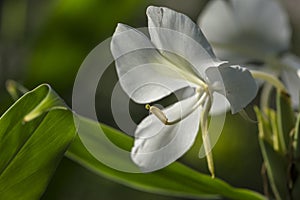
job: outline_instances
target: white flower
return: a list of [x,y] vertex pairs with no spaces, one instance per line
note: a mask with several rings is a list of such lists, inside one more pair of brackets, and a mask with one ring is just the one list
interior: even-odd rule
[[295,107],[299,105],[300,77],[297,73],[300,69],[300,65],[299,58],[286,52],[289,49],[291,36],[291,29],[286,12],[277,0],[231,0],[227,1],[219,0],[214,0],[209,2],[206,8],[199,17],[198,23],[212,45],[218,57],[233,62],[248,64],[249,69],[262,70],[282,78],[290,93]]
[[[121,86],[133,101],[142,104],[152,103],[163,98],[180,89],[191,90],[193,94],[162,110],[154,106],[146,105],[151,113],[136,128],[134,146],[131,153],[132,159],[144,172],[148,172],[163,168],[183,155],[193,144],[199,129],[200,119],[202,114],[201,127],[206,129],[207,121],[207,115],[211,107],[217,112],[225,112],[230,103],[232,113],[238,112],[248,104],[255,96],[257,92],[257,86],[249,71],[237,66],[226,66],[216,58],[209,44],[198,26],[186,16],[166,8],[149,6],[147,10],[149,38],[141,32],[123,24],[118,24],[111,43],[111,49],[115,62],[117,72]],[[222,103],[217,105],[215,102]]]

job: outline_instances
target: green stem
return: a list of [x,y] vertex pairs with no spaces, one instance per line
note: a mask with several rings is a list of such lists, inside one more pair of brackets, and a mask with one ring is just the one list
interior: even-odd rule
[[271,84],[280,91],[284,91],[285,92],[287,91],[285,87],[280,80],[276,77],[268,73],[255,70],[250,70],[251,73],[253,77],[259,79],[264,80]]
[[264,113],[265,111],[265,109],[269,107],[269,100],[270,96],[273,86],[271,84],[267,83],[262,87],[262,89],[260,101],[260,108],[261,108]]

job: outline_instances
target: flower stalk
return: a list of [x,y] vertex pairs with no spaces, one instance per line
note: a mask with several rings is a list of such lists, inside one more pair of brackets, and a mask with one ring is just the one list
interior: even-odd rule
[[254,70],[250,70],[251,73],[254,78],[259,79],[266,81],[271,84],[277,89],[280,91],[284,91],[285,92],[287,91],[285,87],[278,78],[268,73],[260,71]]

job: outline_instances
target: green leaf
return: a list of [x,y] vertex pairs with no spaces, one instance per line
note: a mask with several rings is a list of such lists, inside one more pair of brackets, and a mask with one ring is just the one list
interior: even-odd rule
[[288,199],[290,195],[288,185],[289,187],[288,173],[289,161],[287,156],[288,152],[288,146],[290,143],[290,133],[294,128],[294,113],[292,109],[289,97],[284,93],[277,93],[277,112],[271,109],[267,109],[262,112],[256,107],[255,110],[258,121],[259,137],[258,136],[261,151],[262,153],[268,176],[268,179],[272,189],[275,198],[279,200]]
[[[203,199],[214,198],[218,198],[221,196],[233,199],[253,200],[260,199],[266,199],[261,195],[253,191],[242,189],[237,189],[217,178],[213,179],[209,176],[200,173],[177,162],[176,162],[161,170],[154,172],[145,174],[141,173],[128,173],[116,170],[105,165],[88,152],[78,136],[70,147],[66,155],[71,159],[97,174],[125,185],[141,190],[149,192],[174,196],[182,197],[205,198]],[[102,130],[103,130],[108,138],[119,147],[129,150],[132,145],[133,139],[127,135],[105,125],[101,125]],[[103,140],[97,140],[98,137],[95,131],[86,131],[84,138],[89,142],[96,142],[89,144],[97,145],[102,148],[106,156],[113,160],[123,162],[124,158],[119,155],[112,152],[106,152],[105,149],[107,145]],[[92,127],[99,128],[99,124],[90,120],[84,119],[85,123],[87,123]]]
[[[254,107],[255,112],[257,117],[258,123],[259,137],[263,138],[268,142],[271,144],[273,143],[273,130],[274,126],[269,120],[264,117],[264,114],[257,108],[259,107]],[[264,113],[269,116],[273,115],[274,112],[273,111],[269,109],[265,109]]]
[[298,114],[297,120],[295,128],[294,140],[293,140],[294,158],[294,165],[296,173],[294,174],[293,175],[294,170],[290,172],[295,182],[293,184],[293,192],[292,190],[293,199],[299,199],[300,197],[300,189],[299,191],[300,185],[300,174],[299,176],[300,168],[300,130],[300,114]]
[[290,133],[294,127],[295,123],[295,118],[293,110],[291,104],[290,96],[286,93],[282,92],[277,92],[276,107],[277,105],[277,116],[278,136],[281,151],[285,154],[286,154],[290,139]]
[[73,116],[71,111],[67,109],[64,103],[52,89],[47,85],[42,85],[27,93],[16,102],[0,119],[0,199],[19,199],[26,200],[39,199],[46,187],[64,153],[75,135],[75,129],[73,123]]
[[294,156],[297,160],[298,159],[300,158],[300,114],[298,114],[297,120],[295,128],[294,141],[293,145],[294,151]]
[[268,176],[272,190],[277,200],[283,200],[287,199],[289,195],[287,179],[286,177],[287,173],[287,161],[284,157],[274,150],[272,146],[262,138],[259,137],[259,142],[263,156],[265,165],[266,167]]

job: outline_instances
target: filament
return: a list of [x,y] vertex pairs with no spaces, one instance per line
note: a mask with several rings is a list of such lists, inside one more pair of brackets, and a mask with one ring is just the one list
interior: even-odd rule
[[168,125],[173,125],[181,121],[187,117],[192,113],[200,106],[205,103],[206,100],[208,96],[208,91],[202,90],[196,90],[197,95],[196,93],[198,99],[195,105],[186,113],[182,116],[181,116],[177,119],[170,121],[168,119],[164,112],[162,110],[155,106],[151,106],[148,104],[144,107],[151,113],[155,115],[163,124]]
[[276,77],[267,73],[255,70],[250,70],[251,73],[254,78],[256,78],[264,80],[268,82],[278,89],[278,90],[282,91],[286,91],[286,89],[284,85],[280,82],[280,80]]

